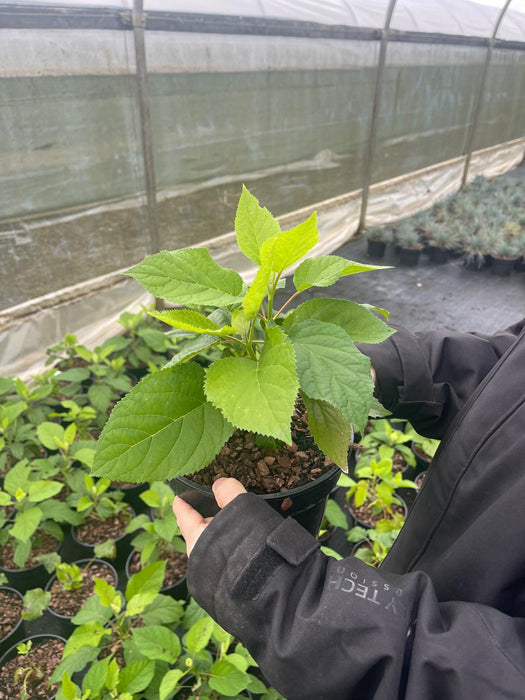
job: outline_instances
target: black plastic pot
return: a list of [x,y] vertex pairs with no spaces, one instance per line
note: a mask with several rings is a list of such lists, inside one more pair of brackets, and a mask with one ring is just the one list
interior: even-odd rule
[[[69,562],[82,559],[90,559],[95,558],[94,550],[96,545],[85,543],[79,540],[75,531],[75,527],[72,526],[70,530],[70,537],[68,542],[67,561]],[[115,540],[116,550],[116,555],[115,559],[103,558],[103,560],[111,562],[115,568],[119,569],[124,566],[128,556],[132,548],[131,542],[136,533],[126,533]],[[135,512],[131,508],[132,514],[130,520],[135,516]]]
[[387,243],[381,240],[367,239],[367,252],[370,257],[376,258],[380,258],[384,257]]
[[[189,596],[186,576],[170,586],[161,588],[160,593],[170,596],[177,600],[186,600]],[[128,556],[125,567],[125,574],[128,581],[132,574],[130,571],[132,557],[138,552],[134,549]]]
[[406,248],[400,247],[400,264],[406,266],[417,266],[421,253],[421,248]]
[[[43,641],[50,639],[58,639],[65,644],[67,640],[62,636],[54,634],[39,634],[28,636],[10,646],[0,659],[0,669],[4,668],[5,664],[15,658],[18,654],[17,649],[18,644],[23,643],[32,642],[33,646]],[[50,691],[49,697],[45,700],[53,700],[56,696],[56,691]]]
[[110,485],[109,490],[118,491],[122,491],[124,495],[123,500],[132,507],[136,514],[140,514],[146,511],[147,507],[143,500],[140,498],[140,494],[147,490],[149,488],[149,484],[145,482],[143,483],[121,485],[117,485],[117,487],[114,482]]
[[491,269],[492,273],[496,275],[505,277],[510,275],[513,271],[516,260],[515,258],[500,258],[492,256],[491,263]]
[[[18,642],[26,636],[24,621],[20,613],[20,617],[15,627],[3,637],[0,638],[0,655],[4,653],[9,648]],[[17,597],[23,604],[23,597],[21,593],[12,587],[6,586],[0,586],[0,593],[5,593]]]
[[427,251],[430,259],[433,263],[438,264],[443,264],[449,261],[450,253],[448,249],[437,246],[429,245]]
[[[45,617],[40,619],[44,621],[40,627],[46,626],[47,631],[54,633],[67,638],[71,635],[75,627],[71,621],[72,617],[55,612],[51,607],[47,607]],[[112,564],[105,560],[91,558],[79,560],[72,562],[81,567],[86,564],[96,562],[102,563],[110,569],[114,576],[115,581],[114,586],[118,587],[118,575],[116,570]],[[45,590],[50,591],[53,584],[57,577],[53,575],[46,585]]]
[[[282,493],[264,494],[260,495],[265,501],[284,516],[292,517],[315,537],[318,532],[321,524],[327,498],[337,483],[341,472],[338,466],[334,466],[313,482],[295,488]],[[216,514],[219,510],[211,489],[200,485],[184,477],[178,477],[170,482],[173,491],[200,512],[203,517],[210,517]]]
[[[34,588],[44,588],[52,574],[47,571],[43,564],[38,564],[34,566],[21,569],[7,569],[0,566],[0,572],[4,574],[7,578],[9,586],[14,588],[18,591],[23,594],[28,590]],[[61,543],[57,543],[57,547],[56,551],[62,554],[62,550]]]
[[[356,525],[358,525],[366,529],[370,529],[373,527],[367,523],[361,520],[352,509],[350,504],[350,512],[355,521]],[[404,514],[404,518],[406,519],[408,512],[408,507],[403,497],[402,498],[396,490],[396,497],[400,502],[401,507],[403,508]]]

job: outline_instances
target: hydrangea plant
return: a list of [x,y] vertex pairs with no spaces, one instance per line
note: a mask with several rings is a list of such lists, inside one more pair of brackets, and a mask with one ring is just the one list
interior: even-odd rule
[[[210,463],[237,428],[280,443],[292,443],[291,420],[298,395],[306,407],[310,431],[318,447],[334,462],[345,469],[352,426],[362,431],[375,402],[369,360],[354,343],[380,343],[394,332],[375,311],[388,317],[384,310],[340,298],[312,298],[290,310],[293,302],[307,289],[328,287],[347,275],[382,269],[333,255],[309,256],[319,240],[316,214],[289,230],[282,230],[276,218],[243,186],[235,217],[235,231],[238,248],[258,268],[252,283],[248,285],[235,270],[222,268],[204,247],[163,251],[148,257],[126,272],[156,297],[175,307],[150,313],[175,330],[170,332],[181,337],[180,348],[164,368],[144,378],[116,405],[98,440],[92,473],[118,480],[135,481],[165,480],[198,471]],[[293,269],[293,291],[279,307],[276,294]],[[213,348],[220,349],[207,364],[193,361]]]

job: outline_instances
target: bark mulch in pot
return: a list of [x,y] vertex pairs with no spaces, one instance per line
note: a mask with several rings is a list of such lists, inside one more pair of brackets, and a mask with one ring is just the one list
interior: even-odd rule
[[[56,638],[42,639],[35,639],[29,656],[17,656],[5,662],[0,670],[0,700],[18,700],[21,696],[22,680],[26,677],[26,691],[30,700],[46,700],[54,695],[57,689],[56,685],[50,686],[48,680],[60,662],[65,644],[63,640]],[[23,672],[21,677],[15,681],[15,674],[20,667],[28,670],[29,666],[40,671],[38,673],[34,671],[30,673]]]
[[0,590],[0,639],[3,639],[9,635],[16,627],[20,619],[23,606],[23,599],[13,591],[5,590]]
[[333,467],[334,463],[320,452],[311,435],[307,423],[306,411],[299,401],[292,417],[292,433],[293,441],[291,445],[284,445],[278,449],[262,448],[257,445],[253,434],[246,431],[236,430],[217,456],[206,468],[188,477],[196,483],[209,488],[218,477],[234,477],[241,481],[247,490],[258,494],[284,492],[316,480],[324,473]]
[[123,536],[128,525],[133,515],[131,509],[102,520],[92,515],[88,516],[85,522],[74,529],[75,536],[80,543],[91,545],[100,544],[109,540],[116,540]]
[[[364,504],[358,507],[352,504],[351,504],[350,509],[357,522],[358,521],[369,527],[374,527],[379,520],[388,518],[389,517],[382,512],[378,514],[374,514],[371,506],[365,502]],[[404,507],[399,505],[395,505],[391,506],[394,513],[398,513],[403,516],[405,516],[406,512]]]
[[93,593],[95,581],[95,577],[105,580],[112,586],[116,586],[117,582],[115,576],[114,570],[108,565],[100,561],[94,561],[82,564],[78,564],[82,571],[82,586],[71,590],[64,590],[61,583],[55,578],[50,587],[51,598],[50,607],[56,614],[68,617],[72,617],[77,614],[85,602]]
[[[38,557],[43,554],[47,554],[56,551],[59,543],[54,537],[44,532],[38,532],[33,539],[33,546],[24,568],[30,568],[39,564]],[[11,541],[8,541],[4,546],[0,548],[0,567],[7,570],[21,570],[14,561],[14,553]]]

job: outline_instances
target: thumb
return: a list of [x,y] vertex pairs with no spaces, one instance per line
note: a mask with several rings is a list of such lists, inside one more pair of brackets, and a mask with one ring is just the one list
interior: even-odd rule
[[237,479],[221,477],[214,482],[212,488],[216,501],[220,508],[224,507],[234,499],[238,494],[246,493],[246,489],[244,487]]

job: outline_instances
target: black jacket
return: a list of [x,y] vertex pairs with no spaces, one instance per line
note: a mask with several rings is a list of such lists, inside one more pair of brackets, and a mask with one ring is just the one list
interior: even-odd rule
[[379,397],[396,417],[407,417],[421,434],[443,439],[429,474],[402,531],[380,570],[375,570],[352,557],[339,561],[323,556],[314,539],[292,520],[283,518],[254,494],[241,494],[215,518],[200,537],[189,560],[188,579],[191,594],[217,621],[246,644],[271,684],[290,700],[337,700],[341,699],[480,700],[525,698],[525,321],[492,337],[454,333],[411,334],[401,329],[384,344],[361,347],[370,356],[377,373]]

